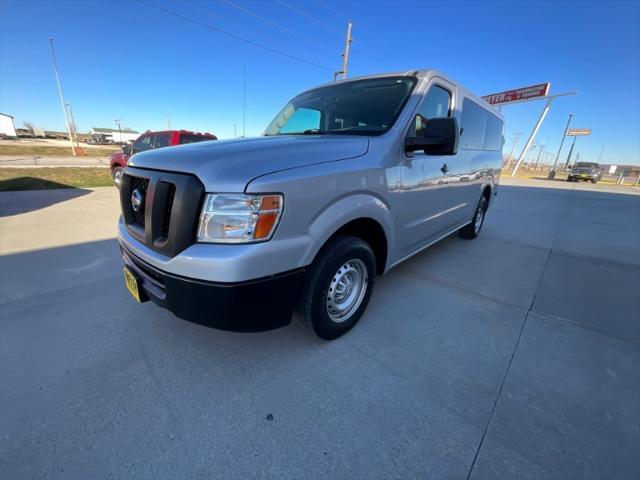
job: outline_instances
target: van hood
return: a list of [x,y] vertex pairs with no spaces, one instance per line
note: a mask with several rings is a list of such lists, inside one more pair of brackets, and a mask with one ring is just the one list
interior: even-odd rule
[[314,136],[308,135],[296,136],[281,135],[243,139],[208,141],[138,153],[129,159],[129,166],[174,172],[194,174],[200,179],[208,192],[243,192],[248,184],[257,177],[275,172],[304,166],[353,158],[364,155],[368,149],[369,142],[368,137],[340,135],[328,135]]

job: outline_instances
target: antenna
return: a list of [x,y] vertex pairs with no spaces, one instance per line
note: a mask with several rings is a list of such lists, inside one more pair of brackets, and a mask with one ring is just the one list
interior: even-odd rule
[[246,64],[243,64],[243,138],[246,138]]

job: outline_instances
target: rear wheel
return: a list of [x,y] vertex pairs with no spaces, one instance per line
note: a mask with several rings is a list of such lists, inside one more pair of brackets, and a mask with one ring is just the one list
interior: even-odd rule
[[573,177],[569,176],[567,178],[567,182],[571,182],[573,181]]
[[597,182],[597,179],[593,178],[595,179],[591,179],[591,183],[594,184],[598,183]]
[[122,179],[123,168],[121,167],[114,167],[112,171],[112,177],[115,184],[118,188],[120,188]]
[[376,259],[371,247],[361,239],[345,235],[340,235],[331,240],[321,251],[313,262],[310,273],[299,308],[299,312],[308,328],[321,338],[328,340],[337,338],[351,329],[359,320],[366,308],[373,290],[376,270]]
[[471,222],[459,230],[459,234],[462,238],[467,239],[472,239],[476,238],[479,234],[481,230],[483,225],[488,204],[486,196],[483,194],[479,202],[477,207],[473,218]]

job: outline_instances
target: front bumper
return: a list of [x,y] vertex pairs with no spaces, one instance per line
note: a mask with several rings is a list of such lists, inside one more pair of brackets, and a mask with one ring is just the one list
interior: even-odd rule
[[571,172],[570,171],[569,176],[576,179],[591,180],[596,179],[599,177],[597,175],[588,173],[575,173]]
[[158,305],[169,310],[178,317],[191,322],[223,330],[238,331],[261,331],[281,327],[290,323],[291,317],[302,292],[306,277],[306,270],[299,269],[259,279],[232,283],[211,282],[183,277],[164,272],[143,261],[121,243],[120,245],[124,262],[140,279],[142,300],[151,300]]

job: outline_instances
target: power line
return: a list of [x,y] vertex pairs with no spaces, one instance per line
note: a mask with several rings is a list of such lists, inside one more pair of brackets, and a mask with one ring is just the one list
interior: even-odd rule
[[320,44],[270,19],[260,15],[230,0],[220,0],[223,2],[243,12],[275,27],[296,37],[307,42],[316,46],[321,46]]
[[316,0],[316,1],[327,9],[331,11],[337,15],[341,17],[342,17],[342,13],[335,9],[331,6],[322,0]]
[[226,36],[230,37],[248,44],[297,61],[333,72],[333,68],[290,54],[275,48],[270,47],[255,41],[242,37],[238,35],[208,24],[202,22],[155,4],[150,3],[144,0],[134,0],[144,5],[161,11],[167,14],[181,19]]
[[343,34],[342,33],[330,26],[316,18],[293,6],[281,0],[275,0],[279,3],[285,7],[304,17],[325,28],[335,33]]

